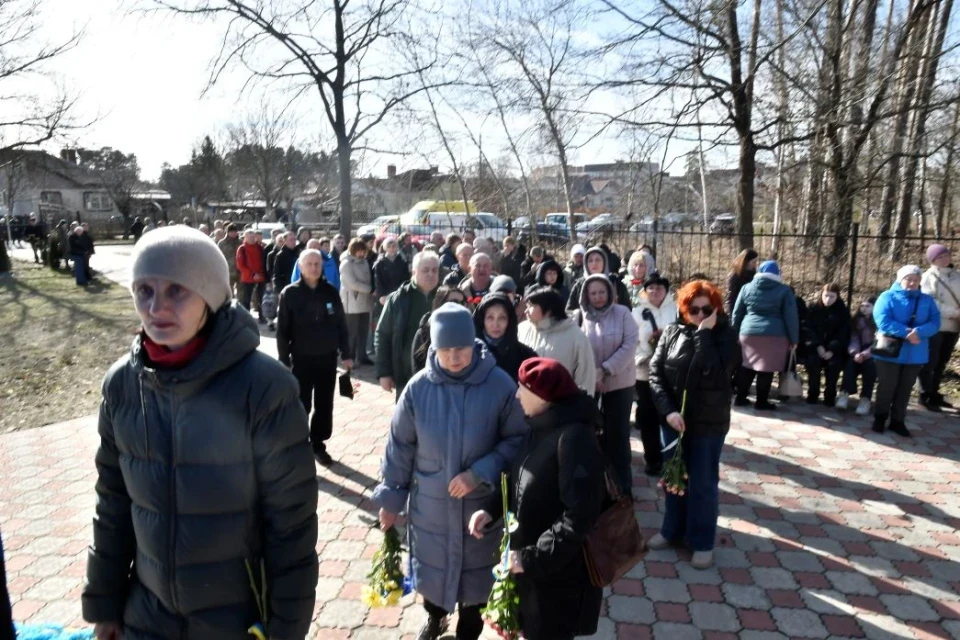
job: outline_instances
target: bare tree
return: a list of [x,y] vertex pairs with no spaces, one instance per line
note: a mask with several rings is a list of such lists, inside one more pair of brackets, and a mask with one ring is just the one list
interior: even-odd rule
[[291,142],[294,122],[281,111],[263,102],[260,108],[252,112],[242,121],[229,125],[226,130],[230,148],[225,155],[226,170],[243,198],[250,191],[265,203],[264,212],[269,215],[281,202],[281,197],[286,192],[285,149]]
[[324,114],[336,140],[339,166],[340,232],[349,237],[352,230],[352,155],[395,108],[424,89],[420,84],[411,88],[407,83],[436,63],[432,60],[417,68],[385,67],[394,61],[389,46],[406,37],[403,22],[409,3],[404,0],[271,0],[149,0],[156,6],[178,14],[206,18],[226,17],[227,25],[219,54],[213,62],[210,83],[214,84],[230,65],[240,65],[251,73],[251,80],[266,80],[273,86],[279,86],[290,101],[312,92],[320,98]]

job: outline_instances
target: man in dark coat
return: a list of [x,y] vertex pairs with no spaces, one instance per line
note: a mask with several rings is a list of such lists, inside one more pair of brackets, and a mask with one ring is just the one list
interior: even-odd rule
[[500,258],[499,271],[501,275],[506,275],[512,278],[514,282],[518,283],[521,279],[521,270],[523,261],[518,250],[516,241],[512,236],[507,236],[503,241],[503,247]]
[[28,223],[25,228],[24,233],[26,239],[32,248],[34,257],[35,263],[40,264],[41,260],[39,255],[38,248],[41,247],[46,234],[42,224],[38,220],[35,214],[31,214]]
[[404,283],[410,279],[410,266],[400,254],[398,241],[392,238],[387,238],[383,243],[384,252],[374,265],[374,277],[375,293],[380,305],[385,304],[387,297],[395,291]]
[[414,257],[413,278],[388,297],[375,331],[376,374],[382,388],[386,391],[395,390],[397,399],[413,374],[412,351],[414,339],[423,316],[430,312],[439,277],[439,258],[434,252],[421,252]]
[[297,262],[296,245],[296,238],[292,232],[288,232],[278,237],[278,246],[274,256],[272,268],[274,289],[278,295],[287,286],[291,283],[292,276],[294,268]]
[[348,331],[343,307],[339,292],[322,278],[322,259],[319,251],[308,249],[301,252],[299,260],[301,279],[286,287],[280,297],[277,325],[277,348],[280,362],[291,368],[300,385],[300,398],[308,415],[313,404],[314,411],[310,419],[310,438],[315,457],[320,464],[326,466],[334,463],[324,444],[332,436],[334,393],[337,381],[337,358],[339,353],[345,369],[352,370],[353,362],[349,357]]
[[145,227],[144,223],[140,217],[135,217],[133,223],[131,224],[130,231],[134,238],[135,243],[140,239],[143,233]]

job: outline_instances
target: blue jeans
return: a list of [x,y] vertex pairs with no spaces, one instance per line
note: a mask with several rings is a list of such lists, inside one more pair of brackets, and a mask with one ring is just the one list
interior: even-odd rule
[[604,417],[604,433],[601,442],[604,454],[612,467],[617,481],[624,495],[628,496],[632,495],[632,455],[630,439],[630,417],[635,389],[631,386],[626,388],[600,394],[600,404]]
[[[711,551],[715,543],[719,506],[719,464],[725,436],[707,435],[694,436],[689,434],[682,439],[683,456],[689,477],[685,496],[666,494],[666,510],[660,534],[668,540],[675,542],[684,541],[692,551]],[[678,438],[678,433],[668,426],[661,426],[661,437],[665,448]],[[664,453],[665,464],[674,457],[676,447]]]
[[73,271],[77,285],[83,285],[87,284],[86,265],[86,256],[78,254],[73,254],[71,258],[73,262]]

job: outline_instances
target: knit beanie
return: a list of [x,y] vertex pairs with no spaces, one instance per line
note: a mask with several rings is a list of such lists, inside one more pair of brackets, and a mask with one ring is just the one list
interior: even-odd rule
[[758,270],[759,273],[766,273],[779,276],[781,275],[780,268],[776,261],[768,260],[761,264]]
[[498,292],[503,293],[516,293],[517,289],[517,285],[513,278],[507,275],[498,275],[493,280],[489,290],[490,293]]
[[897,273],[896,278],[896,282],[902,282],[903,279],[909,276],[914,276],[912,275],[921,276],[923,271],[918,266],[914,265],[907,265],[900,268]]
[[950,249],[941,244],[931,244],[926,251],[926,257],[928,262],[932,263],[943,255],[951,253]]
[[576,243],[571,249],[571,259],[577,255],[585,255],[586,249],[583,244]]
[[522,361],[518,371],[518,382],[544,401],[553,403],[580,393],[580,391],[568,370],[558,361],[550,358],[536,357]]
[[452,348],[461,348],[473,346],[476,336],[475,327],[471,314],[463,305],[447,302],[433,312],[430,318],[430,333],[432,346],[437,349]]
[[228,266],[223,254],[211,238],[198,230],[182,225],[159,228],[146,235],[135,245],[132,266],[132,289],[138,281],[148,278],[164,279],[182,286],[198,294],[214,312],[232,298]]

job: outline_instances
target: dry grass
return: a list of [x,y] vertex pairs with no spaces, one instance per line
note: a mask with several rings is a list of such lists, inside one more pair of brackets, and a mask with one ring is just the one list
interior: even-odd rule
[[71,275],[15,260],[12,274],[0,276],[0,433],[33,428],[94,413],[99,408],[101,379],[109,366],[128,350],[138,323],[128,290],[112,282],[93,283],[85,290],[76,286]]

